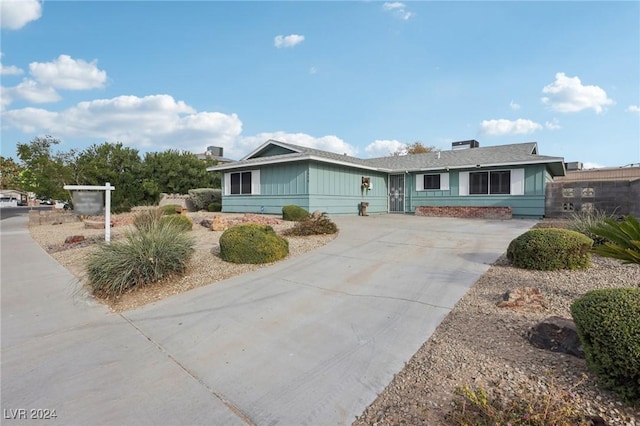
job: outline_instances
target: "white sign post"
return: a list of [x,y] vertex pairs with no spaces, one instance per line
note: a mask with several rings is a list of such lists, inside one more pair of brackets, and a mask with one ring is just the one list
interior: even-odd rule
[[[115,190],[115,186],[111,186],[108,181],[104,186],[80,185],[65,185],[64,188],[66,190],[89,191],[94,190],[101,190],[105,191],[105,242],[108,243],[110,242],[111,227],[110,222],[111,198],[111,191]],[[75,210],[75,204],[74,207]]]

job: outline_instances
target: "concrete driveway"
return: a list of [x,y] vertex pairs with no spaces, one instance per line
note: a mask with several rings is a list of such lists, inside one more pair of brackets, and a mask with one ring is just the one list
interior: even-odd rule
[[[16,278],[5,242],[17,236],[2,229],[2,409],[57,408],[58,424],[159,424],[348,425],[371,403],[428,337],[466,291],[504,250],[512,239],[533,226],[533,221],[494,221],[385,215],[364,217],[351,216],[334,218],[341,230],[338,238],[320,250],[206,287],[202,287],[122,315],[108,313],[103,307],[74,302],[68,287],[72,279],[26,235],[18,243],[29,245],[30,258],[46,259],[58,282],[49,296],[32,301],[29,293],[43,287]],[[39,313],[52,319],[33,317]]]

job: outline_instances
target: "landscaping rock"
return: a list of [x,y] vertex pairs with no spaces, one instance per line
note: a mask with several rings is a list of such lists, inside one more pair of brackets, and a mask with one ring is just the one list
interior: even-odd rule
[[85,240],[85,237],[82,235],[72,235],[74,236],[70,236],[66,237],[64,243],[67,244],[75,244],[81,242]]
[[211,230],[214,231],[224,231],[228,229],[229,225],[226,220],[219,216],[215,216],[213,219],[211,226]]
[[205,218],[200,221],[200,225],[206,228],[207,228],[211,229],[213,224],[213,219]]
[[536,347],[554,352],[559,352],[569,354],[580,358],[584,358],[584,354],[580,340],[573,320],[556,316],[552,316],[537,324],[528,333],[528,340]]
[[537,310],[545,308],[545,304],[544,297],[538,288],[528,287],[524,287],[520,288],[512,289],[503,294],[503,301],[498,302],[497,306],[503,308],[525,308]]

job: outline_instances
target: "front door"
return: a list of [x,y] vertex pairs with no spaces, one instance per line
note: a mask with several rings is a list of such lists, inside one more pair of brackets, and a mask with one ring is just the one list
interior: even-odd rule
[[393,213],[394,212],[404,213],[405,208],[404,204],[405,200],[404,192],[405,193],[405,174],[399,174],[397,175],[389,175],[389,211]]

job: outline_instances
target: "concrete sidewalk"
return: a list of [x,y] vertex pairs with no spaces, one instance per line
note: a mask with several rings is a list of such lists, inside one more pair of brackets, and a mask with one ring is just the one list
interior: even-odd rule
[[202,287],[122,315],[109,313],[106,309],[73,294],[76,288],[71,275],[33,242],[21,221],[3,220],[0,229],[2,248],[2,414],[18,409],[55,409],[58,416],[54,424],[207,424],[306,425],[350,424],[377,396],[429,336],[465,292],[506,248],[509,241],[532,226],[532,221],[490,221],[387,215],[363,217],[336,217],[340,236],[322,249],[206,287]]

